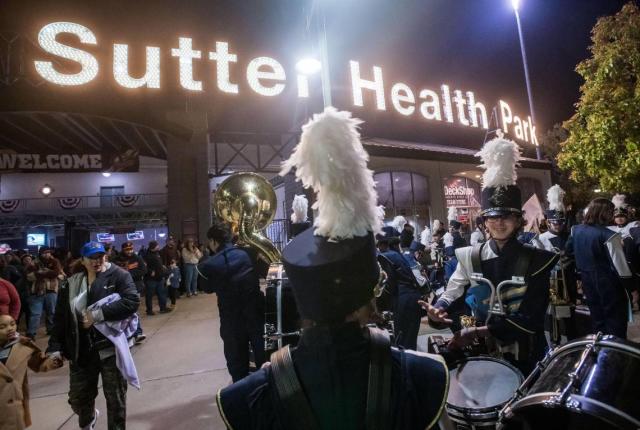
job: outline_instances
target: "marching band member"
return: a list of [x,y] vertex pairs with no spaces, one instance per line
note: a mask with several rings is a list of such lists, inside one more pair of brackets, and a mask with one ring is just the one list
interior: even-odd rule
[[614,219],[614,204],[605,198],[596,198],[589,203],[583,223],[572,228],[570,237],[566,247],[567,255],[575,256],[576,266],[582,282],[582,286],[590,312],[594,331],[626,338],[627,328],[627,323],[630,317],[630,308],[627,294],[625,290],[630,291],[634,288],[634,281],[624,253],[621,234],[613,231],[606,226]]
[[[427,311],[430,320],[436,323],[453,323],[447,309],[457,307],[464,298],[467,287],[469,295],[466,302],[470,304],[475,314],[478,326],[456,331],[450,345],[451,348],[460,348],[470,344],[477,338],[490,337],[494,339],[504,357],[527,374],[544,354],[546,344],[544,336],[544,323],[549,297],[549,273],[557,258],[554,254],[522,244],[516,238],[524,223],[520,190],[516,185],[516,165],[520,157],[520,150],[514,142],[498,137],[486,143],[478,154],[482,159],[484,168],[481,213],[490,235],[490,240],[483,244],[461,248],[456,251],[458,266],[449,281],[446,290],[433,306],[424,302],[420,303]],[[504,314],[489,314],[488,304],[491,291],[487,284],[472,274],[480,274],[496,287],[501,281],[510,280],[515,276],[524,277],[524,283],[520,285],[507,285],[502,290],[502,301],[505,306]]]
[[311,225],[307,218],[308,208],[308,202],[307,198],[303,195],[295,195],[292,205],[292,211],[290,229],[291,235],[291,239],[304,231],[304,230],[308,229]]
[[475,220],[476,226],[475,230],[472,233],[470,239],[470,244],[471,246],[475,245],[479,243],[483,243],[486,241],[484,221],[482,217],[478,216]]
[[217,394],[217,405],[229,429],[348,429],[379,428],[426,429],[435,425],[442,413],[448,390],[448,371],[440,357],[390,347],[388,333],[364,327],[372,311],[373,290],[379,275],[374,236],[381,231],[382,208],[378,206],[372,173],[367,167],[368,155],[362,147],[357,127],[360,122],[347,113],[329,107],[303,127],[301,141],[284,165],[282,175],[295,167],[297,176],[305,186],[314,188],[316,195],[314,227],[295,237],[284,249],[282,258],[303,322],[300,344],[292,351],[288,346],[272,354],[271,364],[237,383],[223,389]]

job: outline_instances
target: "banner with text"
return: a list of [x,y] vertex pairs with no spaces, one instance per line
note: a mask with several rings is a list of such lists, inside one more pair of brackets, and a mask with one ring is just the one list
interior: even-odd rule
[[0,173],[18,172],[25,173],[40,173],[45,172],[49,173],[78,172],[139,172],[139,152],[134,150],[128,150],[118,154],[113,153],[75,154],[54,154],[0,153]]

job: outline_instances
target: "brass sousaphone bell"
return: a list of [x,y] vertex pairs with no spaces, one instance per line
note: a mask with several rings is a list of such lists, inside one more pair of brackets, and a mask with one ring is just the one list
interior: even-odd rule
[[259,256],[268,263],[275,263],[280,261],[281,257],[280,251],[276,248],[270,240],[261,233],[273,220],[277,205],[277,199],[272,185],[262,176],[254,173],[246,172],[232,174],[222,182],[214,195],[212,204],[214,214],[219,218],[231,224],[234,234],[238,234],[238,244],[252,247],[257,251]]

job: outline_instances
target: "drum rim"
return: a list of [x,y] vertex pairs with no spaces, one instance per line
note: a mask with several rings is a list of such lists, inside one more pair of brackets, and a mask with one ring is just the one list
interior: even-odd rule
[[[519,382],[512,396],[503,402],[492,406],[481,408],[467,408],[458,406],[451,404],[447,401],[445,402],[447,407],[452,409],[457,412],[466,416],[474,416],[492,414],[494,410],[497,417],[500,410],[516,395],[518,390],[524,382],[524,377],[521,371],[505,360],[489,356],[481,355],[479,356],[471,357],[453,362],[456,371],[460,364],[472,361],[493,361],[504,365],[514,371],[514,373],[519,377]],[[455,369],[452,369],[448,371],[450,373]],[[472,410],[472,413],[467,412]]]
[[[567,401],[574,400],[580,402],[580,409],[575,413],[589,415],[603,420],[612,425],[622,428],[636,429],[640,427],[640,420],[636,419],[625,412],[595,399],[579,395],[570,395]],[[521,410],[527,410],[537,406],[549,409],[562,409],[568,411],[572,411],[563,404],[544,405],[543,402],[554,398],[558,396],[559,392],[542,392],[523,397],[512,404],[509,408],[509,419],[513,419],[517,412]],[[605,412],[604,417],[595,414],[596,411],[600,411]]]
[[[601,339],[596,342],[596,346],[603,346],[631,353],[639,357],[640,357],[640,344],[610,335],[606,335]],[[549,357],[549,362],[559,355],[563,355],[567,352],[572,351],[578,347],[593,344],[596,339],[596,335],[589,335],[566,344],[553,351]]]

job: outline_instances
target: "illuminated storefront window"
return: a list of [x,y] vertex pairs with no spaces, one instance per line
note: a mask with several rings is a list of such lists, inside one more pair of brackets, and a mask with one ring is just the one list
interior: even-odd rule
[[378,193],[379,203],[385,207],[385,223],[391,222],[395,216],[400,215],[404,216],[415,228],[417,237],[429,220],[429,208],[430,198],[428,188],[428,178],[411,172],[378,172],[374,176]]

